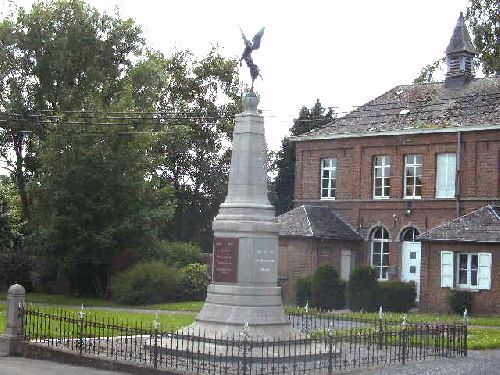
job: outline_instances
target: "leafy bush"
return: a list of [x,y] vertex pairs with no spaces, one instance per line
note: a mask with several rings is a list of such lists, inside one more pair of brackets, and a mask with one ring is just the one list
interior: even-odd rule
[[413,282],[389,281],[379,282],[378,298],[377,305],[382,306],[384,311],[399,312],[408,312],[414,305],[416,297],[416,284]]
[[168,302],[176,299],[179,282],[179,273],[177,269],[162,262],[154,261],[147,261],[139,263],[116,275],[113,280],[111,289],[113,301],[124,304],[136,305],[158,303]]
[[377,307],[378,278],[377,273],[374,269],[368,266],[361,266],[354,269],[351,275],[351,277],[348,283],[346,292],[347,302],[350,309],[354,311],[358,311],[362,310],[367,311],[375,311]]
[[32,267],[32,261],[28,254],[21,250],[12,250],[7,253],[0,255],[0,288],[7,288],[11,285],[17,283],[23,285],[27,291],[31,291],[32,285],[30,275]]
[[207,287],[211,281],[207,265],[203,264],[189,264],[180,270],[179,297],[185,300],[205,300],[207,293]]
[[338,273],[330,264],[325,263],[318,266],[312,278],[311,289],[311,293],[312,297],[311,301],[313,307],[321,309],[331,309],[333,308],[338,309],[343,308],[345,304],[345,299],[344,295],[345,291],[345,283],[340,280]]
[[311,301],[312,295],[312,280],[313,276],[305,276],[307,277],[300,278],[297,280],[296,287],[296,303],[300,306],[305,306],[308,301]]
[[463,314],[465,308],[469,312],[467,313],[471,313],[472,309],[473,299],[474,294],[470,292],[464,291],[451,291],[447,298],[448,304],[450,308],[454,313],[459,314]]
[[188,264],[203,263],[203,254],[201,248],[197,244],[178,242],[159,242],[153,251],[153,257],[160,260],[169,265],[173,265],[179,268],[187,266]]

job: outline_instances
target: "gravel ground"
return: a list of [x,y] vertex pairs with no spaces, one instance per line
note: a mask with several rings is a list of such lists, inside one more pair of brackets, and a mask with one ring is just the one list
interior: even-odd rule
[[468,358],[443,358],[435,360],[428,360],[409,363],[405,366],[401,365],[394,365],[362,371],[356,371],[351,373],[366,375],[460,375],[500,375],[500,350],[491,350],[489,351],[468,351]]

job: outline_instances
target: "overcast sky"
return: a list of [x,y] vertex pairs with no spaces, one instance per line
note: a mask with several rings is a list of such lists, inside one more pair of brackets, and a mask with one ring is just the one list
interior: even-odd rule
[[[116,5],[123,17],[132,17],[141,25],[148,44],[168,55],[174,50],[189,49],[200,57],[207,53],[211,44],[218,44],[222,54],[227,57],[240,57],[243,47],[239,25],[250,39],[262,26],[266,27],[260,50],[253,52],[254,61],[260,68],[264,80],[256,80],[255,89],[261,96],[260,109],[264,110],[268,147],[277,150],[303,105],[311,107],[319,97],[324,107],[336,107],[338,112],[349,111],[400,84],[410,84],[423,66],[443,56],[460,12],[466,10],[469,0],[371,0],[325,1],[309,0],[303,1],[251,0],[87,0],[101,11],[112,12]],[[250,81],[247,67],[241,70],[241,78],[246,82]],[[29,8],[32,0],[14,0],[15,3]]]

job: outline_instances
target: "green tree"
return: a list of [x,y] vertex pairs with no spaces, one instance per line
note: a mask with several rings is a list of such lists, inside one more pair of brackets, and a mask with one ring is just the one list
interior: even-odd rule
[[[288,211],[293,207],[295,168],[295,143],[290,141],[289,137],[285,137],[282,141],[282,146],[276,157],[274,168],[277,174],[275,179],[271,185],[271,200],[275,207],[278,215]],[[327,110],[323,107],[318,99],[313,107],[309,109],[303,106],[297,119],[294,119],[294,123],[290,130],[292,136],[297,136],[321,127],[335,120],[335,115],[331,107]]]
[[427,83],[434,82],[434,74],[435,72],[441,70],[445,63],[445,59],[444,57],[442,58],[437,60],[430,64],[429,64],[422,68],[420,73],[418,77],[414,79],[413,84],[419,83]]
[[159,225],[171,218],[174,208],[172,191],[167,187],[158,190],[151,181],[150,169],[154,169],[153,162],[148,151],[151,147],[152,139],[151,135],[131,133],[133,126],[106,127],[95,125],[92,117],[74,115],[65,119],[63,124],[55,124],[47,131],[47,135],[40,149],[41,168],[39,172],[40,176],[32,190],[33,206],[31,248],[35,249],[37,255],[45,255],[55,267],[57,276],[69,279],[76,290],[81,293],[89,293],[107,297],[113,258],[126,251],[140,253],[154,245]]
[[[495,74],[500,72],[500,24],[498,10],[499,4],[498,0],[470,0],[470,5],[467,9],[465,19],[468,23],[474,45],[478,53],[478,59],[475,60],[476,67],[481,66],[485,75]],[[413,83],[417,83],[434,82],[433,74],[442,68],[446,58],[441,58],[422,68],[420,73]]]
[[469,24],[475,47],[479,54],[484,74],[488,75],[500,72],[500,22],[499,7],[500,5],[498,0],[471,0],[470,5],[467,9],[465,17]]
[[79,0],[37,1],[29,11],[17,7],[0,22],[0,109],[14,114],[7,117],[0,130],[0,154],[16,185],[21,199],[23,216],[28,219],[30,215],[27,187],[36,176],[38,141],[43,132],[41,128],[21,116],[28,111],[50,111],[79,110],[92,107],[92,102],[109,105],[122,90],[125,74],[131,64],[130,55],[139,52],[143,44],[139,27],[130,19],[121,19],[119,15],[100,14],[96,9]]
[[169,185],[173,187],[177,202],[175,218],[164,226],[162,237],[167,240],[186,242],[198,242],[205,249],[211,248],[211,222],[225,196],[230,157],[229,141],[234,124],[233,115],[239,110],[241,89],[237,72],[237,61],[223,58],[215,48],[203,59],[197,59],[188,51],[177,52],[167,59],[162,54],[152,52],[132,70],[130,76],[134,99],[139,103],[149,106],[160,113],[167,114],[157,126],[156,138],[152,153],[157,159],[153,182],[159,187]]

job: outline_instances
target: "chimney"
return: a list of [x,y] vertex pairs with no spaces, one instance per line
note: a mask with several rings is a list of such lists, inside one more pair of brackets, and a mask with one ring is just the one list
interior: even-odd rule
[[472,43],[464,21],[463,13],[461,12],[446,51],[447,71],[445,82],[445,87],[455,87],[464,85],[469,79],[473,77],[472,64],[472,59],[477,53]]

